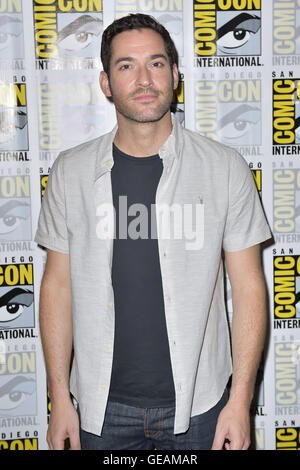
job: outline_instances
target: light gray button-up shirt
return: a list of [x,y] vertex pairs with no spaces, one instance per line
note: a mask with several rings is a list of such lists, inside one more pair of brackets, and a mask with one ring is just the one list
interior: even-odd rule
[[[252,175],[245,160],[236,151],[181,127],[172,114],[173,131],[159,151],[159,155],[163,162],[163,170],[156,194],[157,233],[168,337],[176,400],[174,435],[188,430],[190,417],[205,412],[215,405],[221,397],[232,371],[229,335],[224,299],[223,267],[221,259],[221,251],[238,251],[259,243],[271,237]],[[43,199],[35,241],[46,248],[64,253],[69,253],[70,259],[74,337],[74,357],[70,381],[70,391],[80,405],[82,429],[101,436],[109,390],[113,356],[114,330],[114,296],[111,277],[113,245],[113,228],[103,216],[103,207],[113,206],[110,169],[113,165],[112,143],[116,132],[115,127],[112,132],[59,154],[52,167]],[[105,232],[111,235],[103,237]]]

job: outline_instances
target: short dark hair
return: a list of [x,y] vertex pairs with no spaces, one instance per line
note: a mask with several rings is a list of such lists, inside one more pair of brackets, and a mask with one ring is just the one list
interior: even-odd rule
[[110,60],[112,53],[112,41],[115,36],[125,31],[132,30],[151,29],[160,34],[164,41],[165,47],[171,67],[175,64],[178,66],[178,54],[174,43],[165,27],[154,19],[152,16],[138,13],[128,15],[116,20],[106,28],[102,35],[101,54],[101,58],[104,71],[109,75]]

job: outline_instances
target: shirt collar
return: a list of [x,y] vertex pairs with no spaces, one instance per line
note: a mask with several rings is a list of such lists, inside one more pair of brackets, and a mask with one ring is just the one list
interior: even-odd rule
[[181,155],[183,143],[183,130],[178,120],[175,115],[171,112],[172,126],[172,131],[168,138],[159,150],[159,155],[163,160],[167,160],[178,159]]
[[[96,159],[95,176],[95,181],[103,174],[108,171],[110,171],[114,163],[112,148],[114,139],[118,128],[117,125],[107,134],[106,134],[101,138]],[[181,154],[183,143],[183,130],[178,120],[173,113],[171,113],[172,125],[172,131],[168,138],[159,150],[159,156],[166,162],[175,158],[178,159]]]

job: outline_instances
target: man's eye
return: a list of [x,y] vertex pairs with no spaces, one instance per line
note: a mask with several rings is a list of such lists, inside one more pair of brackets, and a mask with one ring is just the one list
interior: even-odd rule
[[121,70],[128,70],[130,68],[130,64],[125,64],[121,66],[120,69]]
[[153,63],[153,66],[159,68],[159,67],[163,67],[164,64],[161,62],[157,62]]

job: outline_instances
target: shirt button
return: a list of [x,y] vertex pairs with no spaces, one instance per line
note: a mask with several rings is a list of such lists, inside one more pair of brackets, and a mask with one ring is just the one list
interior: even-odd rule
[[176,341],[173,341],[173,345],[176,346]]
[[105,391],[106,389],[106,387],[105,386],[101,386],[100,389],[101,391]]
[[109,307],[112,307],[113,305],[112,301],[111,303],[110,301],[108,304]]
[[110,345],[109,344],[105,344],[105,349],[109,351],[110,349]]

